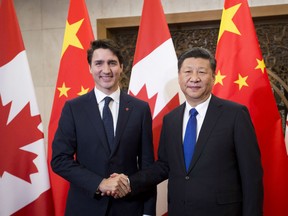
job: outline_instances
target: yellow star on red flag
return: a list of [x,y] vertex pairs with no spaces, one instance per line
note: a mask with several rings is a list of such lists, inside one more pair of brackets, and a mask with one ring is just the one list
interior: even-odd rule
[[257,65],[255,68],[256,69],[261,69],[262,73],[264,73],[264,70],[266,67],[263,59],[261,60],[256,59],[258,64]]
[[214,85],[216,85],[218,83],[222,85],[223,87],[223,79],[227,76],[225,75],[221,75],[221,71],[219,69],[218,72],[216,76],[215,77],[215,81]]
[[248,77],[249,76],[243,77],[239,74],[238,75],[238,80],[237,80],[233,82],[239,85],[239,90],[241,90],[243,86],[248,86],[247,82],[246,81]]
[[82,86],[81,85],[81,90],[77,95],[81,96],[82,95],[86,94],[89,90],[89,88],[86,88],[86,89]]
[[218,40],[218,42],[225,31],[233,33],[240,35],[242,35],[241,34],[232,19],[237,12],[241,5],[241,3],[226,9],[224,7],[222,14],[221,23],[219,31]]
[[70,25],[68,21],[66,21],[66,26],[65,30],[64,39],[61,56],[62,57],[64,53],[69,46],[69,45],[83,49],[83,47],[77,35],[77,33],[79,30],[82,24],[84,19],[82,19]]
[[68,97],[68,93],[67,95],[68,91],[72,88],[66,87],[65,82],[63,82],[62,86],[57,88],[60,92],[59,97],[59,98],[64,95],[64,96]]

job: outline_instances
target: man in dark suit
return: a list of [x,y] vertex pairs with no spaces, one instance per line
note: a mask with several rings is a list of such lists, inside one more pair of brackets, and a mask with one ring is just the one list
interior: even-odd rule
[[[87,94],[71,100],[64,105],[52,146],[53,150],[51,164],[53,171],[70,182],[65,215],[72,216],[96,216],[120,216],[155,215],[156,195],[156,187],[152,188],[145,193],[134,196],[121,197],[129,191],[126,175],[113,176],[113,173],[123,173],[130,175],[154,163],[152,136],[152,118],[148,103],[135,98],[121,91],[119,87],[120,74],[123,70],[123,58],[119,48],[112,40],[97,40],[91,42],[91,46],[87,53],[87,57],[91,73],[95,82],[95,88]],[[104,119],[109,119],[107,129],[106,124]],[[110,97],[106,104],[106,97]]]
[[[178,78],[179,84],[186,98],[186,102],[164,116],[158,153],[158,160],[149,168],[129,177],[132,193],[139,193],[168,178],[168,216],[262,216],[263,195],[262,170],[260,154],[254,129],[248,110],[245,106],[229,101],[221,99],[211,94],[215,79],[216,61],[208,50],[201,48],[193,48],[180,55],[178,62]],[[190,117],[189,112],[191,108],[196,108],[196,146],[187,153],[185,145],[186,129]],[[186,162],[190,151],[194,152],[190,161]]]

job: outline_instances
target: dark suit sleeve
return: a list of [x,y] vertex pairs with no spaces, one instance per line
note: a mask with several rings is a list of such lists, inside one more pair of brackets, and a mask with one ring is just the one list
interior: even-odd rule
[[166,136],[165,124],[163,122],[161,133],[159,146],[158,153],[158,160],[155,162],[150,166],[129,177],[131,186],[132,194],[135,194],[149,190],[150,188],[167,179],[168,177],[168,172],[169,168],[168,163],[168,159],[166,153],[165,140],[164,140]]
[[[154,160],[154,151],[152,135],[152,118],[150,109],[148,103],[145,110],[143,121],[142,124],[142,136],[141,143],[142,141],[141,149],[141,153],[139,157],[139,165],[141,170],[146,169],[153,164]],[[149,190],[142,194],[144,199],[144,214],[151,215],[156,215],[156,186],[151,186]]]
[[238,161],[239,170],[241,178],[242,185],[243,199],[243,216],[263,215],[263,185],[262,181],[263,173],[261,164],[260,151],[258,146],[256,137],[253,125],[251,121],[249,113],[245,106],[241,111],[239,111],[237,116],[234,130],[235,132],[234,136],[235,142],[236,153]]
[[71,106],[70,102],[66,102],[63,108],[58,127],[52,145],[52,155],[51,166],[53,171],[68,181],[76,186],[85,190],[89,196],[93,197],[103,177],[99,176],[82,165],[77,162],[74,158],[77,146],[76,125]]

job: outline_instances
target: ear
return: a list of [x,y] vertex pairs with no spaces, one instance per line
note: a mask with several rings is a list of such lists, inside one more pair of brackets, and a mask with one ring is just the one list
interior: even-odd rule
[[90,63],[89,65],[89,70],[92,75],[92,69]]

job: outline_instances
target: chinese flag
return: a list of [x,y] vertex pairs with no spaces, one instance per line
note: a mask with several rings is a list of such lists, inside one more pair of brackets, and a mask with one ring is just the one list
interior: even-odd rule
[[[174,47],[163,10],[160,0],[144,0],[144,2],[138,35],[135,53],[129,87],[129,93],[139,98],[148,102],[150,106],[153,118],[153,129],[154,147],[155,157],[157,154],[158,146],[160,135],[163,116],[180,104],[180,89],[178,84],[177,63],[177,58]],[[167,192],[167,181],[165,181],[158,185],[157,210],[157,215],[164,215],[167,211],[167,200],[166,196]]]
[[288,114],[287,114],[285,126],[285,137],[286,151],[288,155]]
[[2,0],[0,3],[0,101],[0,199],[0,215],[43,216],[53,216],[54,212],[48,173],[47,162],[44,141],[42,121],[39,112],[27,57],[20,29],[12,0]]
[[281,120],[272,91],[259,45],[251,16],[250,10],[246,0],[226,0],[224,6],[219,33],[218,42],[216,52],[217,65],[215,86],[213,91],[218,96],[241,103],[247,106],[250,112],[255,129],[261,153],[262,162],[264,173],[264,216],[288,216],[288,158],[286,152],[283,133],[281,124]]
[[58,126],[58,122],[64,103],[69,99],[85,94],[95,86],[89,70],[86,52],[90,45],[90,43],[94,38],[89,17],[85,3],[85,0],[70,0],[70,5],[68,13],[61,56],[60,65],[56,86],[53,105],[50,120],[48,131],[48,153],[49,171],[54,201],[56,216],[63,216],[65,211],[67,194],[69,183],[61,177],[57,175],[51,170],[50,163],[52,155],[52,143],[55,132]]

